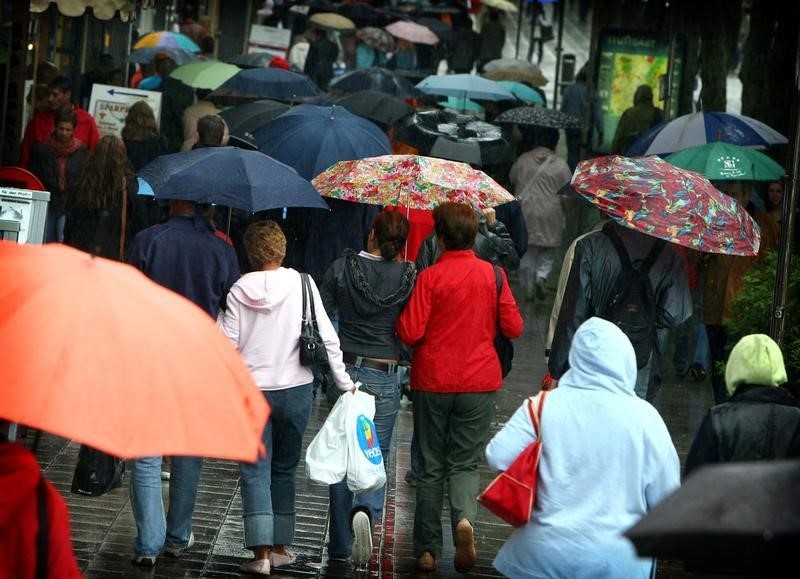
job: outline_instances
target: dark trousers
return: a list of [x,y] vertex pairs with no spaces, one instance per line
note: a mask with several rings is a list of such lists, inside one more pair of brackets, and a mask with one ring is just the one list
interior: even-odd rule
[[462,518],[474,522],[477,515],[477,499],[480,489],[479,465],[482,461],[484,446],[495,411],[495,392],[467,393],[440,393],[415,391],[413,406],[415,431],[419,451],[413,543],[415,557],[429,550],[438,559],[441,555],[443,539],[441,516],[446,482],[449,502],[452,530]]
[[710,365],[710,371],[715,404],[719,404],[725,402],[728,397],[724,376],[724,370],[719,367],[726,361],[726,351],[725,351],[727,339],[725,328],[723,325],[706,325],[706,331],[709,343]]

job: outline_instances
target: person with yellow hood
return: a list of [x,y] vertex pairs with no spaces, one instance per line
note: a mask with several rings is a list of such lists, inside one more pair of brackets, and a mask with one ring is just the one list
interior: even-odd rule
[[765,334],[752,334],[741,338],[731,352],[725,369],[725,381],[729,398],[726,402],[714,406],[708,411],[692,444],[685,463],[684,477],[704,464],[712,463],[800,458],[800,407],[796,398],[783,386],[788,380],[780,347]]

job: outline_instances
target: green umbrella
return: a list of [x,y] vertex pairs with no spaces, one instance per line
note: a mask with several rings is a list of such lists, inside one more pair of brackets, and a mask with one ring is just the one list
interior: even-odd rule
[[239,72],[241,69],[234,65],[214,60],[208,60],[204,61],[194,61],[183,65],[175,69],[170,76],[192,87],[196,88],[213,90],[217,88],[230,78]]
[[744,180],[767,181],[778,180],[785,172],[782,167],[765,154],[753,149],[724,142],[714,142],[707,144],[684,149],[667,156],[665,160],[675,166],[702,174],[710,180]]

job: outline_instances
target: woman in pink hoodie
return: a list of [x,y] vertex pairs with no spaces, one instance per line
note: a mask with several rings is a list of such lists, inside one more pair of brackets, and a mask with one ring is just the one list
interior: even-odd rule
[[[299,341],[303,304],[300,272],[281,266],[286,250],[286,239],[279,226],[273,221],[260,221],[249,226],[244,237],[246,252],[255,271],[244,275],[229,291],[226,311],[220,314],[218,324],[235,345],[247,363],[257,385],[263,392],[271,408],[271,415],[262,435],[267,457],[254,464],[240,463],[244,525],[245,546],[254,551],[255,559],[243,564],[239,569],[252,574],[269,575],[272,568],[293,564],[296,557],[285,548],[293,542],[295,525],[295,473],[301,454],[303,436],[309,419],[313,399],[312,388],[313,377],[310,367],[302,366],[299,360]],[[309,275],[309,280],[320,334],[325,344],[330,367],[337,385],[344,392],[356,387],[345,370],[337,334],[325,312],[317,287]]]

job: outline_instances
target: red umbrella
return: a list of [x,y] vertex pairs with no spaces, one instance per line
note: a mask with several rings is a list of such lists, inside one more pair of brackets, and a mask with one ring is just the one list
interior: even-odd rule
[[720,192],[702,175],[676,167],[656,156],[632,158],[613,155],[583,161],[578,165],[571,182],[573,189],[623,226],[702,252],[736,255],[757,255],[760,243],[760,231],[754,220],[734,199]]
[[0,418],[21,423],[78,441],[123,458],[157,455],[191,455],[255,462],[269,410],[240,355],[205,312],[185,298],[162,287],[131,266],[97,257],[60,244],[37,246],[0,242],[0,352]]

